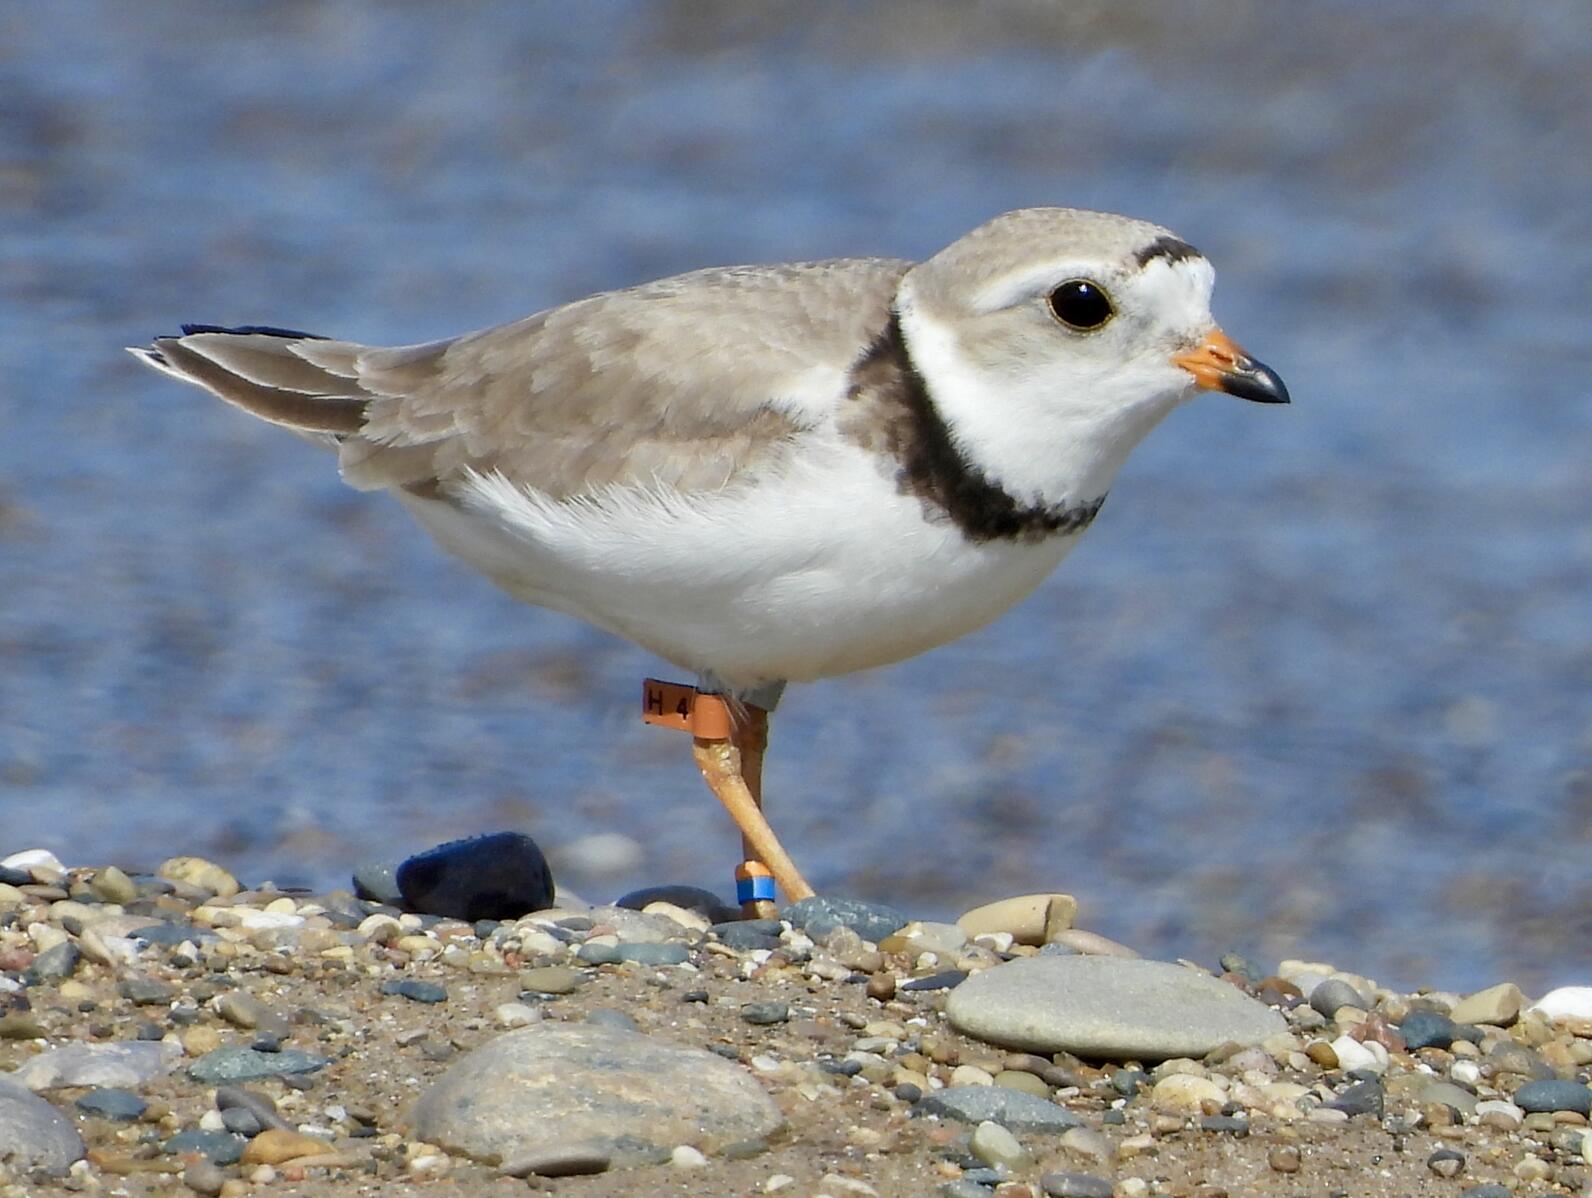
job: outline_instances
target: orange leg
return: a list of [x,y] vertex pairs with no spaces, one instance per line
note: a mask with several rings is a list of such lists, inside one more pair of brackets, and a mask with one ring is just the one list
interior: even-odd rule
[[[693,756],[710,788],[728,810],[741,832],[746,865],[765,867],[792,902],[810,896],[814,893],[778,840],[761,809],[761,771],[767,740],[767,711],[748,706],[743,717],[733,720],[729,738],[694,737]],[[772,900],[756,899],[743,903],[743,916],[750,918],[770,918],[777,912]]]

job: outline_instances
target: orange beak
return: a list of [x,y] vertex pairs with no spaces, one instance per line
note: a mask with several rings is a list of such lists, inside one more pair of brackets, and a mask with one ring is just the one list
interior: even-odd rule
[[1173,363],[1191,373],[1198,387],[1222,391],[1240,398],[1262,403],[1290,403],[1290,397],[1286,386],[1276,372],[1251,357],[1219,329],[1213,329],[1195,349],[1173,356]]

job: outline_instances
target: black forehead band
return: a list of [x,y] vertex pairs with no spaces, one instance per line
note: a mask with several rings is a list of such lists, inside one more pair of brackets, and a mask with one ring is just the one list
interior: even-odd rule
[[1163,235],[1135,254],[1134,261],[1142,269],[1155,259],[1164,259],[1172,263],[1203,257],[1193,246],[1173,236]]

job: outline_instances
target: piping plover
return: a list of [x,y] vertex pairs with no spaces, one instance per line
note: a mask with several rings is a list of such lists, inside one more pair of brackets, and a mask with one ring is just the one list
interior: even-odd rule
[[695,688],[648,687],[648,703],[695,732],[696,763],[741,828],[747,860],[738,874],[742,902],[763,911],[777,881],[793,899],[812,893],[760,813],[760,773],[768,717],[785,685],[903,660],[981,627],[1026,595],[1057,566],[1095,517],[1123,460],[1159,420],[1202,387],[1261,402],[1288,402],[1282,380],[1227,339],[1209,314],[1213,270],[1202,255],[1164,228],[1115,215],[1055,208],[1006,212],[921,263],[874,258],[710,269],[585,298],[497,327],[427,344],[382,349],[273,327],[191,325],[132,352],[157,369],[335,449],[345,483],[392,493],[442,545],[520,600],[580,617],[698,675]]

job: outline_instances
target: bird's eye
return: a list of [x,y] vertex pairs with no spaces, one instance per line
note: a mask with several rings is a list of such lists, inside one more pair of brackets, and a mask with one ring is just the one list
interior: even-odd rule
[[1114,316],[1114,307],[1103,287],[1087,279],[1073,279],[1062,283],[1049,294],[1047,302],[1052,314],[1065,325],[1077,331],[1090,332],[1103,327]]

